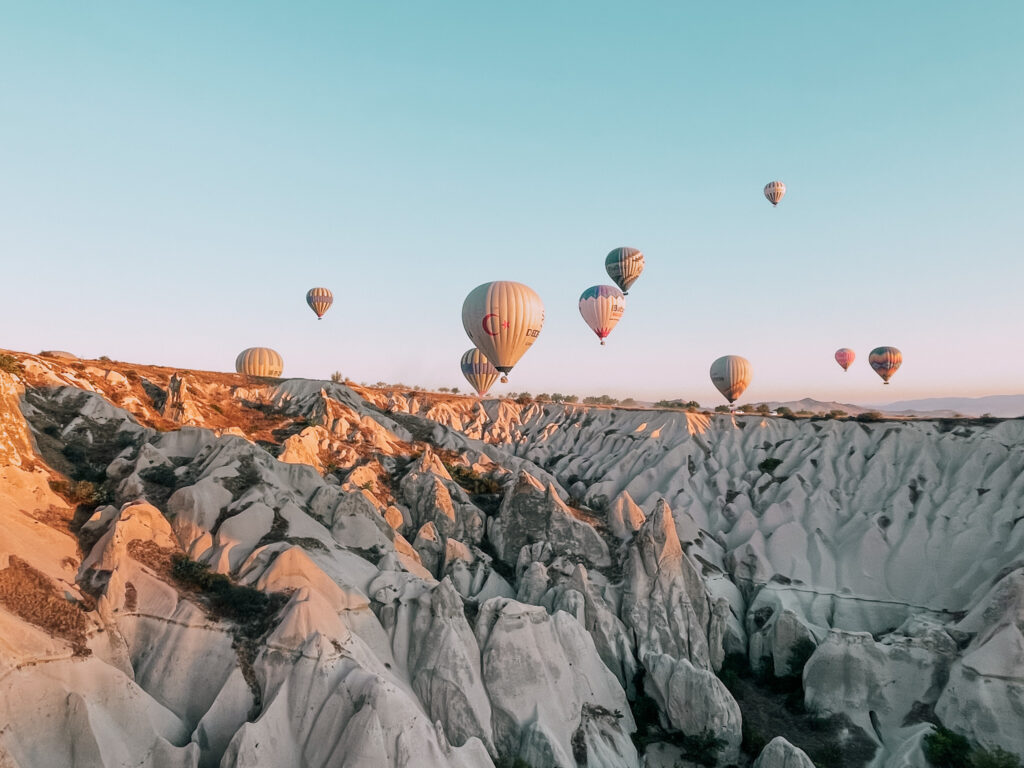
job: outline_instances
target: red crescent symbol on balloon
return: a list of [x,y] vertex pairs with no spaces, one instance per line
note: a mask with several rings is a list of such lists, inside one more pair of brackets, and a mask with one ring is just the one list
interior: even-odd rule
[[489,318],[497,318],[499,315],[492,313],[484,316],[482,321],[482,325],[484,332],[491,336],[497,336],[499,332],[491,330],[489,326]]

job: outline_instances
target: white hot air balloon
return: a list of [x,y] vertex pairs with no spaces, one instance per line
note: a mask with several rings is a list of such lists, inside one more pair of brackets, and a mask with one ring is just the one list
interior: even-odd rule
[[461,370],[466,379],[477,392],[479,396],[483,397],[498,378],[499,373],[478,348],[474,347],[463,354],[461,361]]
[[731,404],[740,397],[749,384],[752,378],[752,367],[747,359],[733,354],[716,359],[710,368],[710,375],[712,382]]
[[237,357],[235,363],[237,372],[248,375],[262,377],[270,377],[275,378],[280,377],[283,371],[283,361],[281,355],[272,349],[261,347],[244,349]]
[[502,381],[507,383],[507,375],[522,356],[538,337],[544,321],[543,305],[538,295],[529,287],[520,283],[508,281],[498,281],[483,284],[472,290],[465,300],[462,311],[463,325],[471,340],[503,376]]
[[582,294],[579,301],[579,310],[585,321],[598,337],[602,346],[605,340],[624,313],[625,307],[625,300],[623,292],[613,286],[603,285],[597,285],[586,289]]

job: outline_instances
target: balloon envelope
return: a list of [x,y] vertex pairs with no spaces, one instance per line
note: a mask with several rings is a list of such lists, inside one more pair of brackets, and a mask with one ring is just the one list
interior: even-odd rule
[[480,350],[475,347],[464,353],[461,359],[461,370],[466,379],[477,392],[480,397],[484,396],[500,375],[498,371],[487,359]]
[[307,292],[306,297],[306,302],[315,313],[320,320],[333,303],[333,294],[329,289],[322,287],[314,287]]
[[786,192],[786,185],[780,181],[772,181],[767,184],[764,189],[764,195],[775,207],[782,199]]
[[902,364],[902,355],[899,349],[889,346],[874,348],[869,355],[869,364],[874,371],[880,376],[885,384],[889,384],[890,379]]
[[612,286],[598,285],[586,289],[582,294],[579,301],[579,310],[585,321],[598,337],[604,346],[604,340],[610,333],[624,313],[625,305],[624,294],[618,289]]
[[747,359],[733,354],[716,359],[710,368],[710,375],[712,382],[719,391],[732,403],[740,397],[749,384],[752,378],[752,367]]
[[605,262],[606,270],[610,277],[623,292],[628,294],[629,289],[639,277],[644,268],[644,254],[637,249],[628,247],[620,247],[611,251],[607,256]]
[[462,317],[465,330],[475,345],[501,373],[507,374],[538,337],[544,321],[544,308],[539,296],[529,287],[520,283],[508,281],[497,281],[483,284],[472,290],[464,301]]
[[835,352],[835,359],[845,372],[849,367],[854,361],[856,356],[854,350],[847,348],[841,348]]
[[277,378],[281,376],[283,369],[283,361],[281,356],[272,349],[260,347],[244,349],[237,357],[235,363],[237,372],[253,376]]

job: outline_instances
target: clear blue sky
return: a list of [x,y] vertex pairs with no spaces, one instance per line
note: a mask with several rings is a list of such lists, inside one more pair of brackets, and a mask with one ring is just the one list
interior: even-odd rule
[[[32,351],[51,347],[139,362],[230,371],[241,347],[267,344],[284,354],[287,375],[325,377],[336,369],[357,380],[464,386],[457,359],[471,345],[461,326],[461,300],[477,283],[504,278],[530,284],[545,300],[547,325],[504,389],[720,400],[706,375],[714,357],[732,352],[750,358],[756,375],[744,401],[805,396],[857,401],[1024,392],[1024,266],[1024,2],[707,3],[483,2],[277,3],[55,3],[1,1],[0,46],[0,347]],[[648,268],[629,295],[626,315],[603,349],[578,315],[577,296],[591,284],[606,283],[603,255],[619,244],[643,249]],[[902,348],[905,366],[885,389],[866,364],[868,350],[884,343]],[[336,305],[319,324],[302,299],[313,284],[334,289]],[[777,210],[762,198],[762,185],[778,177],[790,190]],[[860,358],[845,376],[831,358],[837,346],[852,346]]]

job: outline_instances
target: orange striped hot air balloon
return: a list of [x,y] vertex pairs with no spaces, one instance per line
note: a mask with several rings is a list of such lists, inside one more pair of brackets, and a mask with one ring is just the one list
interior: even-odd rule
[[869,365],[883,380],[884,384],[888,385],[890,379],[902,364],[902,355],[899,349],[889,346],[874,348],[869,355]]
[[331,306],[333,302],[333,294],[329,289],[322,287],[314,287],[307,292],[306,299],[307,303],[317,316],[321,320],[323,316]]
[[856,356],[854,350],[847,348],[841,348],[835,352],[835,360],[846,372],[854,361]]
[[786,192],[786,185],[780,181],[772,181],[767,184],[764,189],[764,195],[775,207],[782,199]]

